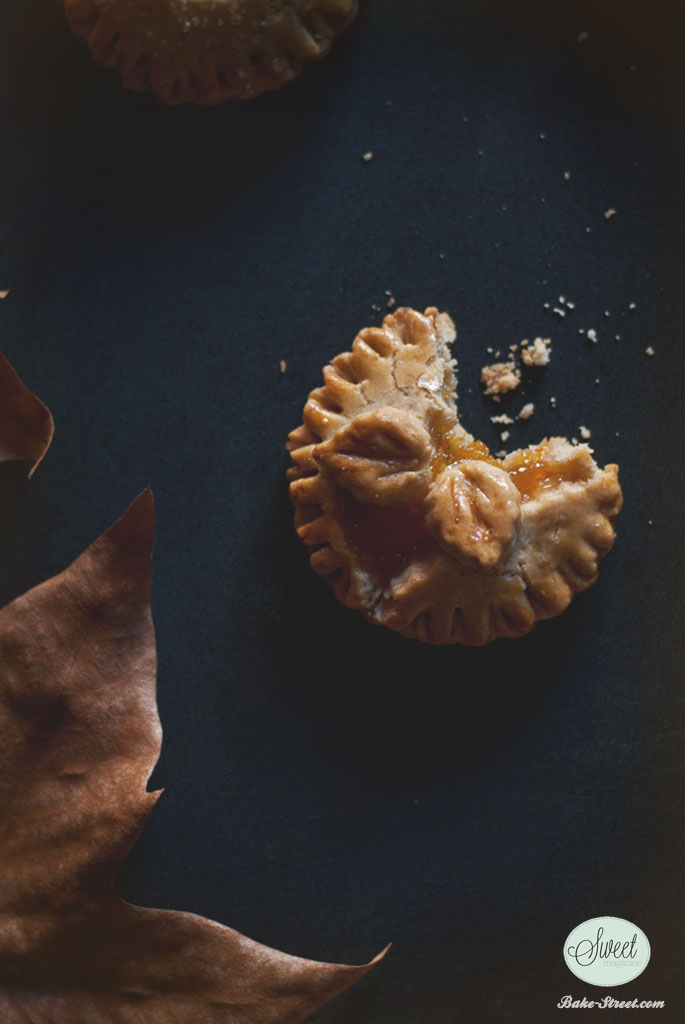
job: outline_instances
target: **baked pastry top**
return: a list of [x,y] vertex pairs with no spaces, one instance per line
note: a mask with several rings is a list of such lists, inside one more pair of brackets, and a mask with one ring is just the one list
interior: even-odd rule
[[457,415],[455,363],[448,348],[457,336],[451,318],[430,307],[424,314],[403,307],[384,319],[382,327],[361,330],[350,351],[340,354],[323,370],[324,386],[312,391],[304,408],[303,424],[291,433],[287,445],[293,464],[288,472],[297,534],[310,550],[311,567],[329,581],[341,603],[360,610],[371,621],[428,643],[483,644],[499,637],[516,637],[529,631],[537,621],[562,613],[574,595],[596,581],[599,560],[614,543],[613,522],[623,503],[616,464],[599,469],[588,446],[553,437],[499,459],[464,429]]
[[334,39],[356,16],[359,0],[62,0],[73,33],[87,41],[97,62],[119,70],[124,86],[141,92],[151,88],[164,103],[177,104],[186,102],[207,105],[230,99],[246,99],[280,86],[300,73],[305,64],[324,56],[330,49]]

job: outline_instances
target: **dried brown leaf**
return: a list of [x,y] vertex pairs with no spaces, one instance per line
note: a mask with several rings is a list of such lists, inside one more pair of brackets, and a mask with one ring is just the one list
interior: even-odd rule
[[186,913],[144,909],[124,903],[115,892],[115,876],[160,795],[145,788],[160,751],[161,733],[155,697],[156,651],[150,607],[153,506],[151,492],[145,491],[118,522],[64,572],[22,596],[0,612],[0,876],[0,1020],[10,1024],[297,1024],[371,969],[311,962],[266,948],[217,923]]
[[44,404],[26,388],[6,358],[0,352],[0,462],[20,460],[30,460],[33,464],[30,475],[34,472],[50,445],[54,431],[54,424],[51,414]]

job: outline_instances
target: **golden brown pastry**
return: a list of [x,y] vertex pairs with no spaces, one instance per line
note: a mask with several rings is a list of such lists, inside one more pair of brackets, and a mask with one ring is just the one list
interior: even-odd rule
[[457,415],[455,365],[448,347],[457,335],[449,317],[432,308],[423,313],[404,308],[385,318],[382,328],[366,328],[355,339],[351,352],[340,353],[323,372],[325,385],[312,391],[304,409],[304,423],[290,434],[288,445],[293,464],[289,472],[297,535],[310,548],[312,568],[330,582],[338,599],[377,623],[428,643],[483,644],[498,637],[516,637],[529,631],[538,620],[561,614],[574,595],[596,581],[599,560],[614,543],[613,522],[623,502],[615,464],[599,469],[588,446],[555,437],[497,460],[460,425]]
[[87,41],[97,62],[118,69],[125,87],[140,91],[152,89],[163,103],[215,104],[227,99],[247,99],[280,86],[299,74],[304,65],[327,54],[336,36],[355,18],[359,0],[62,0],[73,33]]

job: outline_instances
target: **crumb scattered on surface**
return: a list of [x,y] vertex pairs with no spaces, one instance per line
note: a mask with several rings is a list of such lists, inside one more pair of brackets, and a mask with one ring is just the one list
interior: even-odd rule
[[514,421],[510,416],[505,413],[501,414],[490,417],[492,422],[496,424],[512,424]]
[[551,340],[547,338],[536,337],[530,344],[526,339],[521,344],[521,354],[524,364],[528,366],[543,366],[548,364],[550,360],[551,348]]
[[285,360],[281,359],[279,365],[281,375],[285,373],[287,368],[287,364]]
[[552,396],[549,400],[551,405],[554,407],[556,406],[557,401],[556,396]]
[[629,311],[633,311],[637,308],[636,303],[632,302],[631,302],[628,307]]
[[649,356],[653,356],[655,355],[655,351],[651,345],[645,349],[645,353]]
[[527,420],[533,415],[534,409],[534,403],[526,403],[522,408],[518,414],[518,418],[523,420]]
[[579,428],[579,432],[580,436],[583,440],[589,440],[591,436],[591,430],[582,424]]
[[566,317],[566,311],[563,309],[559,307],[553,307],[552,312],[562,318]]
[[521,372],[512,361],[505,363],[496,363],[483,367],[481,371],[481,382],[484,386],[486,395],[493,395],[497,396],[513,390],[521,384]]
[[616,340],[619,341],[621,340],[621,336],[620,334],[616,334],[615,337]]
[[581,31],[577,37],[577,42],[580,44],[584,43],[589,37],[589,33],[586,31]]
[[610,311],[606,310],[604,312],[604,316],[608,318],[610,315]]
[[373,155],[374,155],[372,151],[368,151],[363,154],[363,161],[367,163],[371,161],[373,159]]
[[440,253],[439,256],[440,260],[444,260],[445,258],[445,257],[444,253]]
[[376,312],[380,312],[381,307],[380,306],[380,305],[376,303],[372,303],[371,305],[371,309]]
[[564,180],[569,181],[571,178],[571,173],[568,171],[564,171],[563,174]]
[[510,435],[510,431],[509,430],[505,430],[501,432],[501,438],[502,442],[506,442]]
[[4,300],[9,294],[9,289],[5,289],[7,290],[0,290],[0,300]]
[[604,212],[604,216],[606,220],[610,220],[615,216],[617,212],[615,208],[609,208]]
[[586,333],[588,340],[596,344],[598,340],[597,333],[595,329],[587,329]]

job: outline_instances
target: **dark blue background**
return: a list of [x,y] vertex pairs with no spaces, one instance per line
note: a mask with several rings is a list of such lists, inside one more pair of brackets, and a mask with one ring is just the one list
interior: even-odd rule
[[[171,110],[122,89],[67,30],[54,0],[5,0],[1,46],[0,277],[0,346],[29,386],[50,405],[58,425],[53,449],[30,485],[16,466],[1,468],[0,599],[8,600],[68,564],[149,483],[159,505],[154,606],[159,648],[159,701],[166,741],[154,784],[167,790],[120,881],[128,900],[203,913],[291,954],[361,963],[392,940],[393,950],[371,976],[314,1017],[318,1024],[548,1024],[563,994],[602,996],[570,975],[561,955],[567,933],[586,918],[610,914],[636,921],[653,944],[649,969],[615,997],[666,1000],[660,1022],[683,1020],[683,544],[683,318],[684,252],[682,4],[668,3],[366,0],[360,18],[327,59],[282,91],[243,105]],[[536,416],[511,430],[514,446],[588,425],[599,462],[619,461],[626,505],[598,584],[563,615],[523,639],[478,649],[424,647],[370,626],[334,601],[293,537],[283,444],[324,364],[379,315],[388,288],[401,304],[446,308],[457,322],[461,409],[467,426],[498,449],[491,415],[535,400]],[[488,351],[540,334],[552,336],[553,362],[499,409],[481,397],[478,376]],[[564,320],[543,307],[562,294],[576,306]],[[595,327],[596,347],[577,331]]]

